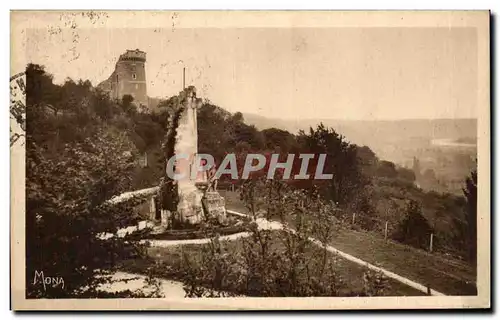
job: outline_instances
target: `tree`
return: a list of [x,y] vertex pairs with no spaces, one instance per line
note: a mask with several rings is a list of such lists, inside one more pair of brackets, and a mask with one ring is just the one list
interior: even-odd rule
[[420,160],[418,158],[414,157],[413,158],[413,165],[412,169],[416,176],[416,180],[419,180],[421,175],[421,169]]
[[241,112],[237,112],[232,116],[232,120],[235,122],[244,122],[244,118],[242,113]]
[[264,145],[265,143],[264,138],[261,132],[254,126],[250,126],[242,122],[237,122],[233,124],[232,143],[236,144],[237,143],[243,141],[247,142],[251,147],[253,151],[259,151],[264,149]]
[[398,226],[392,237],[395,240],[418,248],[427,249],[429,245],[429,238],[433,230],[426,218],[422,214],[420,205],[415,200],[410,200],[407,205],[405,216]]
[[381,177],[393,179],[397,177],[398,173],[396,170],[395,164],[389,161],[382,160],[384,161],[380,161],[380,162],[377,169],[377,175]]
[[283,154],[287,154],[294,151],[297,147],[296,143],[295,136],[287,131],[275,128],[269,128],[271,129],[266,129],[262,131],[264,137],[265,143],[265,147],[269,150],[279,152]]
[[133,114],[137,112],[137,107],[134,103],[134,98],[132,95],[126,94],[128,95],[123,95],[121,102],[121,106],[125,112],[125,113],[129,114]]
[[216,163],[221,163],[226,153],[234,152],[235,144],[232,144],[232,140],[234,128],[234,123],[231,119],[230,113],[214,105],[205,102],[198,110],[198,143],[199,153],[206,153],[211,154],[214,158]]
[[[58,97],[57,86],[53,84],[53,76],[45,72],[45,67],[40,65],[29,63],[26,68],[26,105],[37,105],[42,104],[51,108],[55,108],[54,103]],[[54,111],[56,113],[58,112]]]
[[397,175],[399,179],[409,182],[413,183],[416,179],[415,173],[410,169],[404,168],[398,168],[397,171]]
[[315,159],[311,160],[309,166],[309,174],[314,179],[315,172],[320,154],[326,154],[326,159],[324,169],[324,173],[334,174],[332,180],[297,180],[303,188],[311,189],[313,185],[318,186],[323,197],[341,205],[346,205],[355,193],[360,191],[367,183],[361,173],[358,161],[357,152],[357,146],[346,141],[346,139],[330,128],[326,128],[323,124],[319,124],[316,129],[310,128],[308,135],[304,131],[300,131],[297,138],[301,153],[311,153],[316,155]]
[[71,79],[66,79],[65,83],[61,87],[57,87],[55,91],[57,95],[57,101],[54,101],[54,106],[59,106],[60,109],[64,111],[75,112],[80,112],[83,110],[77,110],[83,107],[88,108],[88,104],[89,98],[92,94],[91,91],[92,87],[90,82],[88,80],[84,81],[80,80],[76,82]]
[[370,177],[374,175],[377,167],[378,161],[378,159],[374,152],[367,146],[357,147],[357,155],[358,163],[364,175]]
[[237,112],[233,115],[225,110],[206,101],[198,111],[198,147],[199,153],[207,153],[213,156],[217,165],[221,163],[226,154],[236,152],[246,152],[250,153],[261,152],[265,149],[265,139],[263,134],[257,128],[248,125],[244,123],[242,114]]
[[[367,187],[359,192],[354,194],[348,205],[349,212],[356,212],[356,225],[359,225],[362,229],[367,230],[374,230],[381,226],[379,221],[376,216],[375,208],[371,200],[373,191],[372,193]],[[349,218],[351,218],[351,214],[348,214]]]
[[[97,285],[106,278],[99,277],[114,269],[112,263],[118,256],[125,256],[125,243],[119,239],[104,240],[98,237],[103,233],[115,233],[120,228],[134,223],[133,203],[120,206],[109,206],[106,201],[115,195],[130,189],[130,172],[134,167],[134,148],[123,134],[108,132],[105,128],[83,142],[68,144],[58,156],[49,158],[29,135],[27,141],[27,155],[26,258],[26,280],[28,297],[67,297],[97,295]],[[46,290],[33,284],[34,271],[42,271],[47,275],[58,276],[66,279],[65,288],[50,288]]]
[[477,261],[477,170],[472,171],[470,176],[466,178],[465,188],[463,188],[464,195],[466,199],[466,237],[467,241],[466,243],[468,254],[468,258],[471,264],[475,265]]
[[110,99],[107,93],[97,89],[95,94],[91,97],[90,107],[93,113],[98,116],[101,120],[109,122],[113,120],[114,117],[122,112],[121,107],[112,101]]

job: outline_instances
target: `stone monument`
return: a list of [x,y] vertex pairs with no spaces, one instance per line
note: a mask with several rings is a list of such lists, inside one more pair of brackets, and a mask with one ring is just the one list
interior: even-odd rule
[[175,172],[186,177],[177,181],[178,198],[177,213],[177,218],[183,222],[194,224],[200,223],[205,219],[216,219],[220,222],[224,221],[226,216],[225,201],[216,190],[207,190],[209,186],[209,181],[206,172],[202,172],[194,177],[191,176],[191,170],[198,167],[200,159],[197,158],[198,148],[197,110],[202,104],[202,100],[196,97],[196,91],[195,87],[191,86],[182,91],[180,97],[180,102],[183,109],[179,118],[175,143],[174,152],[176,156],[181,155],[188,157],[176,160]]

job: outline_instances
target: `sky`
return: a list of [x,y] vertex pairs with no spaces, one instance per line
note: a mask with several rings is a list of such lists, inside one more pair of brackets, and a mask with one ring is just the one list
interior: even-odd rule
[[149,97],[167,97],[177,94],[182,88],[182,68],[186,67],[186,84],[196,86],[200,96],[231,112],[251,113],[273,118],[290,119],[320,118],[350,120],[433,118],[477,118],[478,71],[477,34],[474,28],[452,27],[336,28],[140,28],[54,29],[48,27],[27,30],[26,57],[28,61],[44,65],[47,71],[53,74],[56,83],[62,83],[65,78],[88,79],[95,85],[104,80],[111,74],[119,55],[129,49],[139,49],[147,52],[146,73]]

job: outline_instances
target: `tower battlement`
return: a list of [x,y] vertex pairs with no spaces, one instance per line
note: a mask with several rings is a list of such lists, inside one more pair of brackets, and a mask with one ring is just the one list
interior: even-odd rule
[[135,61],[146,62],[146,52],[142,51],[138,49],[134,49],[136,50],[128,50],[124,53],[120,55],[119,60],[120,61]]

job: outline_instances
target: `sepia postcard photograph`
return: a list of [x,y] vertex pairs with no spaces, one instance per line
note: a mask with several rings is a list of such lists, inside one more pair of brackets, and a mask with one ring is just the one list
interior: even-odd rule
[[13,310],[269,310],[480,309],[491,308],[490,189],[490,11],[11,11],[10,110],[11,206],[11,293]]

